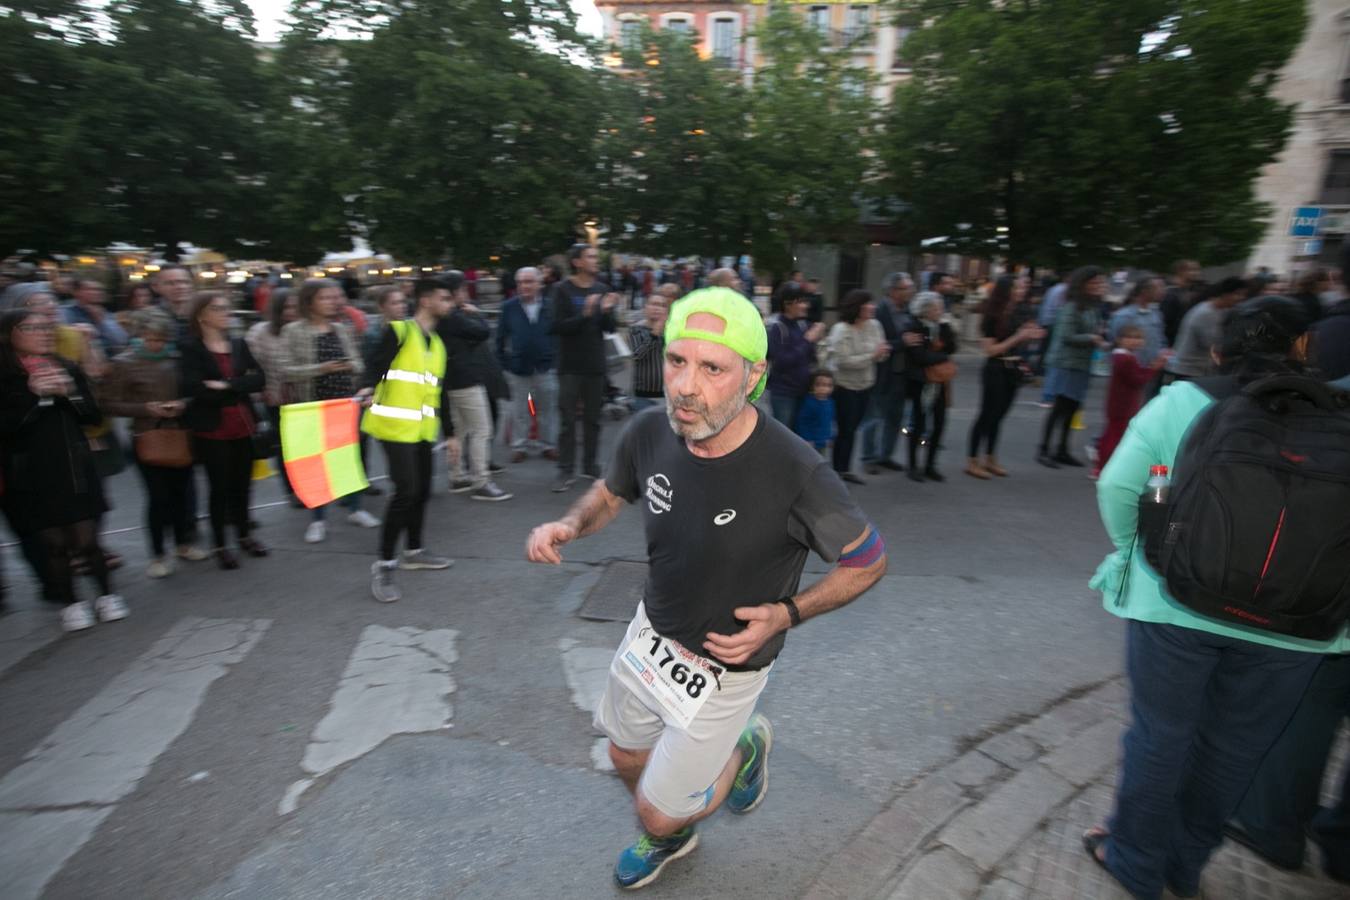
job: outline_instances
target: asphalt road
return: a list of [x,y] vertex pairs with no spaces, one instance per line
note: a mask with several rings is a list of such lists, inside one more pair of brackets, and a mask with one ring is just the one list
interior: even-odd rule
[[[0,898],[240,898],[603,897],[617,894],[609,875],[616,853],[638,834],[628,797],[603,764],[588,713],[624,625],[580,619],[575,612],[608,561],[644,558],[639,515],[628,510],[606,532],[569,547],[560,569],[526,564],[522,546],[530,526],[560,514],[576,495],[550,494],[551,466],[533,458],[498,479],[516,499],[491,505],[444,493],[444,472],[429,513],[428,547],[459,560],[446,572],[400,573],[405,599],[387,607],[370,600],[368,582],[376,535],[333,516],[325,544],[303,544],[306,514],[278,502],[276,478],[256,484],[260,535],[275,552],[232,573],[192,564],[160,582],[145,578],[138,481],[131,471],[113,479],[107,543],[129,559],[117,577],[132,617],[73,637],[60,636],[52,613],[29,598],[16,549],[1,549],[15,609],[0,623]],[[1107,548],[1090,483],[1079,470],[1046,471],[1031,460],[1041,417],[1025,387],[1003,431],[1009,478],[980,483],[959,473],[978,395],[977,364],[971,359],[959,376],[942,459],[949,482],[917,484],[891,473],[852,489],[887,541],[891,572],[869,595],[791,635],[761,702],[777,731],[770,796],[745,820],[721,813],[703,825],[701,847],[644,893],[656,897],[795,897],[894,793],[1008,721],[1031,716],[1066,695],[1120,673],[1122,628],[1085,585]],[[366,507],[381,515],[385,498],[367,498]]]

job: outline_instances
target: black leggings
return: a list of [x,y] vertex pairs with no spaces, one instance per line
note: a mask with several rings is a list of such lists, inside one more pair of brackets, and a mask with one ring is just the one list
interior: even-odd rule
[[981,444],[987,446],[987,454],[991,456],[995,454],[1002,421],[1011,408],[1021,380],[1020,371],[1001,360],[992,358],[987,360],[982,372],[982,393],[979,414],[970,431],[968,456],[972,458],[979,456]]
[[247,437],[229,440],[206,439],[198,437],[195,443],[196,455],[205,468],[209,487],[209,515],[215,548],[224,548],[226,524],[233,525],[241,542],[249,537],[249,510],[253,457],[252,441]]
[[65,605],[77,602],[74,588],[73,563],[81,559],[99,587],[100,596],[112,593],[110,578],[104,554],[98,543],[96,520],[91,519],[70,524],[42,529],[37,533],[44,547],[48,587],[53,592],[52,600]]
[[836,387],[833,397],[835,402],[837,429],[837,433],[833,447],[833,467],[836,472],[844,473],[849,471],[853,452],[855,434],[866,412],[870,394],[869,390],[858,391]]
[[[907,382],[907,399],[912,405],[908,453],[911,472],[918,467],[918,449],[926,437],[927,443],[926,468],[933,469],[945,426],[947,389],[945,385],[939,385],[934,389],[935,399],[926,411],[922,400],[927,383],[913,380]],[[927,417],[928,412],[932,414],[931,427]]]
[[1044,422],[1042,441],[1039,449],[1041,454],[1048,454],[1054,431],[1058,427],[1060,435],[1059,439],[1058,452],[1067,454],[1070,428],[1074,417],[1081,405],[1078,401],[1063,395],[1057,395],[1054,399],[1052,407]]
[[405,443],[381,440],[387,461],[388,475],[394,486],[394,493],[389,502],[383,522],[380,551],[382,560],[389,561],[395,558],[398,538],[405,530],[407,535],[406,545],[408,550],[422,549],[422,531],[425,515],[425,506],[429,497],[432,474],[432,445],[428,442]]
[[138,459],[137,464],[145,484],[146,494],[145,520],[153,557],[164,556],[164,533],[171,527],[176,545],[184,546],[192,542],[193,525],[188,505],[188,486],[193,474],[191,466],[181,468],[147,465]]

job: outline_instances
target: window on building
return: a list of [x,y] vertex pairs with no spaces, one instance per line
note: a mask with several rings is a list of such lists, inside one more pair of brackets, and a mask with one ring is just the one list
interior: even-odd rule
[[1331,151],[1319,203],[1327,205],[1350,205],[1350,149],[1339,149]]
[[736,23],[734,19],[726,18],[717,18],[712,22],[712,56],[714,60],[724,65],[729,65],[734,62],[736,55]]
[[828,35],[830,28],[830,7],[825,5],[817,5],[810,7],[808,13],[808,21],[809,25],[817,30],[821,35]]
[[666,21],[663,27],[672,32],[688,36],[692,34],[693,30],[693,25],[692,20],[684,18],[673,18]]
[[872,7],[867,5],[854,5],[848,9],[844,39],[846,44],[851,45],[867,39],[870,33]]
[[892,69],[909,71],[912,67],[912,61],[907,51],[906,46],[907,41],[912,32],[911,28],[901,27],[896,29],[896,54],[892,65]]
[[639,48],[642,25],[641,21],[636,19],[625,19],[620,22],[620,45],[625,50],[634,50]]

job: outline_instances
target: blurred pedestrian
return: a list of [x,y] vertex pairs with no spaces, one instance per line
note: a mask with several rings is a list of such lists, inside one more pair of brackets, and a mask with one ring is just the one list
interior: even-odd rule
[[1140,361],[1147,366],[1166,348],[1164,322],[1158,304],[1164,294],[1164,282],[1156,276],[1145,276],[1137,280],[1130,288],[1121,307],[1109,318],[1106,338],[1113,344],[1117,343],[1121,329],[1131,326],[1140,328],[1143,336],[1143,343],[1137,354]]
[[1213,350],[1222,336],[1224,325],[1230,310],[1245,298],[1246,286],[1241,278],[1228,276],[1211,289],[1209,297],[1193,305],[1183,318],[1174,346],[1174,356],[1166,363],[1164,381],[1168,383],[1179,380],[1191,380],[1209,375],[1214,370]]
[[271,434],[276,435],[273,459],[292,506],[302,505],[295,495],[286,470],[280,439],[280,407],[292,401],[286,373],[286,351],[282,333],[284,326],[299,319],[298,297],[289,288],[277,287],[269,293],[263,319],[251,326],[245,336],[250,351],[263,370],[266,380],[262,395],[264,411],[269,421]]
[[1182,320],[1195,302],[1196,288],[1201,269],[1195,260],[1180,260],[1173,264],[1172,276],[1168,281],[1164,295],[1159,305],[1164,322],[1164,341],[1166,346],[1175,348]]
[[1312,357],[1319,371],[1331,382],[1350,376],[1350,298],[1339,302],[1328,309],[1326,314],[1312,326]]
[[[557,460],[557,411],[556,338],[552,335],[553,309],[543,298],[540,271],[533,267],[521,267],[515,274],[516,295],[502,304],[497,326],[496,349],[499,361],[510,384],[512,408],[511,462],[523,462],[529,449],[538,449],[545,459]],[[532,443],[530,436],[532,420],[537,420],[537,437]]]
[[1156,375],[1168,358],[1169,351],[1160,352],[1147,364],[1143,361],[1147,338],[1143,329],[1135,325],[1126,325],[1117,332],[1116,346],[1112,354],[1112,366],[1105,411],[1106,425],[1098,444],[1098,456],[1091,477],[1097,478],[1101,470],[1108,462],[1131,420],[1142,406],[1145,387]]
[[190,399],[182,420],[194,433],[194,455],[206,471],[209,488],[209,514],[213,540],[213,555],[221,569],[238,569],[238,559],[226,545],[226,527],[234,526],[240,549],[254,557],[266,556],[268,551],[260,542],[250,536],[249,507],[252,480],[253,438],[257,425],[249,395],[264,390],[266,377],[243,339],[228,336],[233,307],[226,295],[210,291],[199,294],[189,310],[190,337],[180,345],[181,392]]
[[882,328],[885,339],[892,349],[890,355],[876,364],[876,382],[864,421],[860,428],[862,444],[862,459],[868,474],[878,474],[881,470],[902,471],[904,466],[892,459],[902,424],[905,395],[904,367],[906,358],[903,348],[906,333],[911,341],[918,341],[918,335],[904,331],[909,316],[908,305],[914,294],[914,281],[906,272],[895,272],[887,276],[884,282],[884,296],[876,306],[876,319]]
[[[364,362],[355,338],[345,319],[338,317],[339,304],[343,302],[343,289],[339,283],[329,279],[316,278],[306,280],[299,289],[297,299],[298,319],[282,327],[283,364],[288,386],[288,402],[299,403],[352,398],[356,394],[358,378],[364,370]],[[361,492],[354,492],[333,501],[347,511],[347,521],[364,529],[378,527],[381,521],[360,507]],[[312,508],[311,521],[304,534],[305,543],[318,543],[326,538],[326,511],[329,503]]]
[[797,410],[810,386],[811,374],[816,367],[816,345],[825,337],[826,329],[823,323],[807,324],[805,318],[809,304],[809,297],[799,282],[789,281],[779,287],[773,302],[782,310],[767,320],[769,370],[768,389],[773,417],[790,429],[794,429]]
[[140,309],[133,320],[133,335],[128,350],[114,359],[101,393],[104,415],[130,417],[133,439],[133,453],[145,487],[145,524],[152,557],[146,573],[153,578],[163,578],[172,572],[172,560],[165,552],[165,531],[172,531],[178,558],[195,561],[205,559],[207,555],[192,545],[193,527],[187,501],[193,463],[189,433],[180,422],[186,407],[185,393],[179,389],[179,360],[171,342],[177,326],[170,314],[154,306]]
[[114,316],[119,326],[129,335],[135,334],[132,322],[134,313],[149,306],[154,305],[154,294],[149,284],[144,281],[135,281],[128,284],[117,304]]
[[665,406],[663,379],[664,357],[664,329],[670,305],[679,295],[679,288],[673,284],[662,286],[645,300],[643,322],[630,326],[629,334],[633,371],[632,389],[633,393],[632,407],[635,412],[656,405]]
[[1318,267],[1311,270],[1299,278],[1296,292],[1292,298],[1301,304],[1310,327],[1325,315],[1322,297],[1333,289],[1330,274],[1325,268]]
[[178,324],[176,342],[180,343],[195,336],[191,322],[194,297],[193,277],[185,267],[178,265],[166,265],[156,272],[150,283],[161,304],[176,320]]
[[[102,416],[84,372],[55,354],[55,324],[50,316],[22,306],[0,314],[0,478],[5,486],[3,501],[6,516],[17,533],[36,537],[41,542],[46,580],[62,610],[62,627],[69,632],[91,627],[96,619],[113,622],[128,615],[122,598],[114,592],[106,562],[97,539],[97,519],[106,509],[102,488],[82,427],[100,423]],[[73,568],[78,562],[92,575],[100,593],[93,606],[77,597],[73,581]]]
[[490,387],[496,370],[489,341],[491,330],[486,319],[470,299],[467,284],[462,273],[453,270],[440,277],[450,294],[451,310],[436,326],[447,353],[446,385],[454,433],[460,438],[464,452],[455,457],[450,466],[450,493],[468,492],[472,500],[498,502],[511,499],[513,495],[499,487],[491,478],[491,445],[495,431],[492,422]]
[[833,397],[836,414],[837,431],[834,441],[832,459],[833,467],[843,480],[855,484],[863,484],[862,479],[851,470],[855,434],[865,415],[876,380],[876,365],[890,355],[891,347],[885,340],[881,325],[877,322],[871,293],[855,288],[844,295],[839,306],[840,320],[831,328],[826,343],[829,366],[835,377]]
[[826,369],[821,369],[812,374],[811,389],[803,399],[796,418],[796,433],[823,455],[828,452],[836,431],[836,411],[833,399],[835,381],[833,373]]
[[69,325],[88,325],[105,356],[111,357],[125,350],[129,340],[127,333],[118,323],[116,319],[106,308],[107,300],[104,285],[93,279],[86,278],[78,280],[73,302],[63,308],[63,315]]
[[[1047,367],[1046,390],[1053,398],[1053,404],[1044,422],[1037,460],[1046,467],[1057,468],[1061,465],[1080,467],[1085,464],[1070,453],[1069,434],[1075,417],[1086,399],[1091,383],[1091,364],[1094,351],[1108,344],[1102,334],[1101,304],[1107,289],[1107,280],[1102,270],[1094,266],[1083,266],[1070,276],[1063,303],[1056,316],[1046,360]],[[1057,451],[1052,455],[1049,449],[1057,429],[1059,434]]]
[[[905,370],[907,400],[911,405],[911,421],[908,445],[909,467],[907,477],[914,481],[946,481],[935,465],[945,427],[949,385],[956,373],[956,364],[951,358],[958,351],[954,330],[944,320],[945,304],[941,295],[934,291],[926,291],[917,295],[911,303],[906,331],[918,335],[919,341],[904,341],[907,358]],[[925,463],[920,468],[919,453],[923,446],[927,447]]]
[[998,460],[996,451],[1002,422],[1011,408],[1017,392],[1029,369],[1024,353],[1028,344],[1043,339],[1046,333],[1035,321],[1034,312],[1025,301],[1030,284],[1025,276],[1004,274],[995,281],[981,309],[981,350],[985,358],[981,376],[981,396],[979,412],[970,432],[966,473],[978,479],[987,479],[991,476],[1005,477],[1008,473]]

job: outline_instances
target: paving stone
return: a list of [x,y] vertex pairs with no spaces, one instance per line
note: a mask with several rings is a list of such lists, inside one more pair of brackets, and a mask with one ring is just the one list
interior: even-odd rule
[[[927,777],[875,816],[824,868],[804,896],[810,900],[826,900],[846,896],[873,896],[918,852],[931,834],[970,803],[960,785],[938,772]],[[839,892],[842,885],[850,886],[847,894]],[[862,877],[870,879],[866,885],[859,885]]]
[[1102,720],[1103,714],[1100,705],[1084,698],[1078,698],[1059,705],[1030,722],[1018,727],[1015,731],[1047,749],[1055,748],[1069,737]]
[[1002,733],[984,741],[976,749],[1010,768],[1017,769],[1041,755],[1042,749],[1038,744],[1014,730]]
[[1127,684],[1122,680],[1114,680],[1092,691],[1083,698],[1089,702],[1097,705],[1107,713],[1122,718],[1127,718],[1129,714],[1129,694]]
[[968,900],[979,891],[980,876],[971,862],[949,848],[940,847],[924,855],[905,874],[890,900]]
[[1076,736],[1040,761],[1041,763],[1076,786],[1083,787],[1100,778],[1107,777],[1116,766],[1120,755],[1120,741],[1123,725],[1113,719],[1099,723]]
[[976,749],[964,755],[941,769],[940,773],[961,787],[971,789],[983,787],[1009,771],[1008,767]]
[[1029,896],[1028,889],[1024,886],[1008,878],[999,878],[986,885],[979,895],[979,900],[1028,900]]
[[1000,786],[982,801],[963,811],[939,833],[938,840],[973,860],[982,871],[988,871],[1019,844],[1057,807],[1072,795],[1075,789],[1069,782],[1037,763],[1020,772],[1009,781]]

